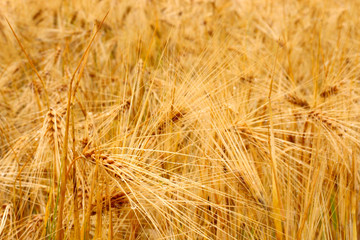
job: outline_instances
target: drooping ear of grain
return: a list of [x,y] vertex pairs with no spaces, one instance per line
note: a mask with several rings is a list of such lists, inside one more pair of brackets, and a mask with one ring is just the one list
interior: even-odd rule
[[327,98],[331,96],[333,96],[337,94],[338,94],[339,90],[339,86],[337,85],[331,85],[333,86],[329,86],[324,89],[320,94],[321,97],[323,98]]
[[310,107],[309,103],[304,99],[303,99],[299,97],[294,93],[290,94],[287,94],[285,97],[286,100],[290,103],[297,106],[307,109],[311,108]]
[[[360,5],[355,1],[232,1],[228,0],[176,1],[112,1],[13,0],[0,2],[0,9],[7,19],[0,19],[0,233],[0,239],[18,240],[23,239],[182,239],[222,239],[226,240],[265,239],[360,239],[359,217],[360,75],[358,49]],[[106,20],[100,20],[109,11]]]

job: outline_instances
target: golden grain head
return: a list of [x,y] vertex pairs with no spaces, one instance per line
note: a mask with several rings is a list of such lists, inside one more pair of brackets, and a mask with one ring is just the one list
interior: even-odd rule
[[239,240],[244,239],[360,239],[359,203],[360,89],[358,61],[359,5],[356,0],[336,1],[253,1],[249,0],[155,1],[78,1],[46,0],[30,1],[0,1],[4,19],[0,19],[0,180],[0,239],[110,239],[207,239]]

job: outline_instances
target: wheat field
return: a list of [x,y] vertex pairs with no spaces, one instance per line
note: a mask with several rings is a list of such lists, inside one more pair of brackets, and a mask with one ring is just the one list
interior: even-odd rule
[[0,239],[132,239],[220,239],[285,239],[360,239],[359,183],[360,145],[360,29],[360,3],[354,0],[334,1],[308,0],[301,1],[241,0],[50,0],[2,0],[0,7]]

